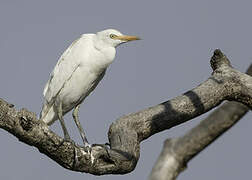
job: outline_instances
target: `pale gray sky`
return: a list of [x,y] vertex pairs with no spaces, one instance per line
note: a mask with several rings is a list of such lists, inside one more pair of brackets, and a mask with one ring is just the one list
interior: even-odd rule
[[[251,49],[252,41],[252,26],[251,22],[252,12],[252,1],[247,0],[173,0],[165,1],[129,0],[125,1],[111,0],[102,1],[98,0],[75,0],[71,1],[59,0],[21,0],[0,0],[0,57],[0,81],[2,85],[0,92],[0,97],[15,104],[17,108],[25,107],[34,112],[39,113],[41,108],[42,100],[42,91],[51,71],[62,53],[70,44],[74,40],[83,33],[95,32],[109,28],[115,28],[126,34],[139,35],[143,40],[122,45],[117,50],[116,60],[109,69],[105,77],[92,95],[85,101],[80,110],[80,117],[90,143],[102,143],[107,142],[107,131],[110,124],[118,117],[160,103],[191,89],[208,78],[211,73],[209,62],[212,53],[215,48],[221,48],[230,59],[234,67],[244,72],[252,60],[252,53]],[[1,151],[0,156],[0,179],[9,180],[21,180],[34,179],[39,180],[54,179],[67,180],[72,179],[111,180],[146,179],[161,150],[165,138],[181,135],[199,122],[204,117],[200,117],[179,126],[155,135],[141,144],[141,156],[136,168],[132,173],[125,175],[110,175],[97,177],[92,175],[74,172],[64,169],[34,148],[19,142],[16,138],[4,131],[0,130]],[[248,114],[231,130],[220,138],[189,163],[188,169],[179,176],[178,180],[193,179],[202,179],[206,180],[221,179],[249,179],[251,175],[251,159],[252,144],[246,140],[251,136],[251,114]],[[77,142],[81,143],[80,136],[69,114],[66,119],[70,134]],[[62,134],[59,124],[55,123],[52,128],[58,133]]]

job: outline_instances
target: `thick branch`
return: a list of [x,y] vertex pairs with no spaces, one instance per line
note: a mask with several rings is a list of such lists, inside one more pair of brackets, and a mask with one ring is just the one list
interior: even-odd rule
[[0,127],[8,131],[24,142],[33,146],[37,147],[40,151],[59,163],[62,166],[71,170],[90,173],[98,175],[107,174],[123,174],[134,170],[140,154],[140,142],[154,134],[182,123],[200,115],[219,105],[224,100],[231,100],[240,101],[252,108],[252,78],[232,68],[227,58],[219,50],[215,50],[211,63],[214,70],[211,77],[194,89],[169,101],[120,118],[111,125],[108,134],[109,140],[112,148],[107,151],[102,147],[98,146],[93,147],[91,153],[87,153],[80,147],[68,142],[64,142],[62,138],[53,133],[44,123],[37,120],[34,114],[25,110],[18,111],[2,100],[0,100]]
[[[198,125],[192,129],[183,136],[178,138],[168,139],[164,142],[163,149],[150,175],[149,180],[175,180],[179,173],[183,171],[186,167],[187,163],[195,156],[199,153],[214,141],[221,135],[228,130],[234,125],[248,112],[249,108],[241,103],[231,101],[225,103],[217,109],[212,113]],[[247,74],[252,75],[252,65],[248,68]]]

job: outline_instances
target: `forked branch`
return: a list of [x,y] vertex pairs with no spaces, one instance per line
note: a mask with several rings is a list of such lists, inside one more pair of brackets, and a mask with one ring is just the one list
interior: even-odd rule
[[251,77],[232,68],[229,61],[226,57],[220,50],[215,50],[214,54],[211,60],[211,65],[213,69],[212,75],[204,82],[197,87],[189,91],[182,95],[168,101],[141,111],[124,116],[115,121],[109,128],[108,136],[111,148],[107,150],[103,147],[99,146],[93,146],[91,153],[85,152],[82,147],[69,142],[65,142],[64,140],[49,129],[49,127],[42,122],[37,120],[35,114],[23,109],[19,111],[12,107],[14,106],[0,99],[0,127],[6,130],[25,143],[36,147],[43,153],[65,168],[75,171],[85,172],[97,175],[110,174],[123,174],[133,171],[139,158],[140,152],[140,142],[154,134],[170,128],[194,118],[210,110],[218,105],[225,100],[231,100],[240,102],[252,108],[252,79]]
[[[187,163],[194,157],[209,145],[213,142],[221,135],[228,130],[234,125],[249,111],[248,107],[238,102],[230,101],[226,102],[214,111],[205,119],[195,127],[193,128],[184,135],[180,137],[165,140],[164,144],[163,149],[157,161],[154,166],[150,175],[149,180],[175,180],[179,174],[181,172],[187,167]],[[247,74],[252,75],[252,64],[247,71]]]

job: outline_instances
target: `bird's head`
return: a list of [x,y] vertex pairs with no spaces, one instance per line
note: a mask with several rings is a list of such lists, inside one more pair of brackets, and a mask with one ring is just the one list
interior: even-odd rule
[[112,29],[106,29],[108,30],[104,30],[97,33],[97,38],[107,45],[114,47],[116,47],[121,44],[127,42],[135,40],[140,40],[140,38],[136,36],[124,35],[120,32],[118,30]]

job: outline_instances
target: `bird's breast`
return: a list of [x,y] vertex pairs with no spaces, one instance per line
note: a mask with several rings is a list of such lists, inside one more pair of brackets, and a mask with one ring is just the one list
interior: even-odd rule
[[84,58],[87,60],[82,62],[80,66],[87,67],[89,67],[90,72],[93,72],[99,74],[105,70],[113,61],[116,53],[115,48],[107,48],[105,49],[100,50],[94,49],[93,48],[92,53],[89,54],[88,57]]

